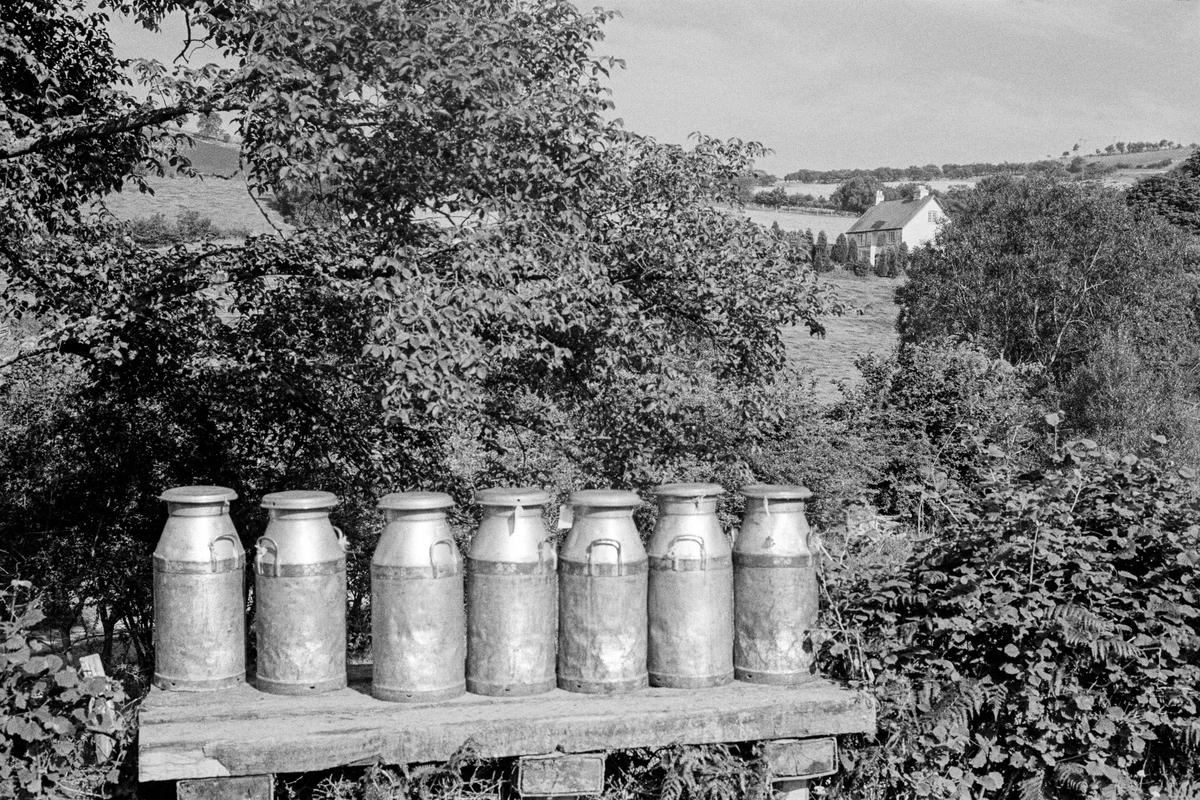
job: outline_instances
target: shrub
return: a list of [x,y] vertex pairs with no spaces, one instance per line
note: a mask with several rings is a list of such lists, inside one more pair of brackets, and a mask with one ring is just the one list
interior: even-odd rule
[[[938,797],[1103,798],[1142,797],[1194,778],[1200,743],[1197,686],[1200,682],[1200,612],[1197,608],[1200,532],[1194,474],[1166,463],[1111,451],[1085,439],[1056,445],[1045,466],[1031,471],[1003,449],[980,437],[978,444],[990,463],[972,486],[941,473],[912,487],[925,515],[908,555],[888,561],[873,544],[867,559],[848,558],[846,544],[835,542],[827,578],[833,618],[846,628],[862,631],[861,652],[842,639],[826,648],[828,669],[867,683],[881,700],[879,737],[848,757],[837,785],[852,797]],[[1056,442],[1058,418],[1048,414],[1050,443]]]
[[121,766],[131,742],[131,728],[124,709],[126,697],[119,684],[103,676],[87,677],[60,655],[48,653],[33,631],[43,618],[38,603],[30,598],[30,584],[14,580],[0,599],[0,741],[0,796],[24,798],[100,795],[121,779]]
[[[990,354],[1020,365],[1037,365],[1056,395],[1048,405],[1072,408],[1071,423],[1078,434],[1101,436],[1107,443],[1129,443],[1122,433],[1141,429],[1136,406],[1118,402],[1122,384],[1108,380],[1100,360],[1104,346],[1119,346],[1124,356],[1123,371],[1144,375],[1143,386],[1176,391],[1172,406],[1182,408],[1200,392],[1200,383],[1189,368],[1200,360],[1200,329],[1196,315],[1196,260],[1184,236],[1159,219],[1135,215],[1115,192],[1101,187],[1036,178],[1017,180],[1005,177],[985,180],[966,196],[953,224],[940,231],[936,246],[916,250],[907,283],[896,292],[901,308],[898,326],[902,343],[918,343],[948,336],[972,340]],[[1170,414],[1151,424],[1162,430],[1179,428]],[[1120,418],[1108,412],[1125,407],[1131,412]]]
[[214,227],[211,219],[191,209],[180,212],[174,224],[170,223],[162,213],[156,213],[149,217],[140,217],[129,222],[130,233],[134,240],[140,244],[156,247],[201,241],[214,238],[244,237],[249,234],[244,230],[225,230]]
[[862,379],[835,412],[857,436],[874,442],[870,449],[884,462],[874,479],[866,487],[875,506],[884,514],[902,514],[916,522],[919,508],[906,488],[921,483],[923,474],[944,473],[957,483],[971,485],[977,481],[989,448],[997,444],[1030,467],[1044,456],[1042,443],[1031,430],[1038,417],[1033,410],[1040,398],[1033,388],[1040,377],[1035,369],[1015,367],[969,343],[943,340],[903,347],[886,356],[870,354],[856,360]]

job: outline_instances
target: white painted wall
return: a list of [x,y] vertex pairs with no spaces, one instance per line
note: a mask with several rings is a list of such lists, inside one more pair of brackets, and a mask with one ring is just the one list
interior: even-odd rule
[[931,196],[921,209],[901,230],[902,241],[907,244],[910,249],[926,244],[933,239],[939,226],[947,220],[947,216],[936,199]]

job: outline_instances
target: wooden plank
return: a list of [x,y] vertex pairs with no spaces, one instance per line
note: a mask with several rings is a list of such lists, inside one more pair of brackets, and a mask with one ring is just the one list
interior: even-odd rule
[[380,762],[392,764],[443,761],[470,738],[484,758],[560,752],[572,753],[689,743],[733,742],[870,732],[875,729],[875,704],[869,695],[847,691],[818,679],[796,688],[734,683],[721,687],[694,690],[651,688],[620,696],[580,695],[558,690],[530,698],[493,698],[469,695],[438,703],[392,704],[371,698],[368,684],[352,683],[348,689],[307,697],[267,695],[247,685],[212,693],[181,693],[153,688],[140,709],[139,776],[144,781],[306,771]]

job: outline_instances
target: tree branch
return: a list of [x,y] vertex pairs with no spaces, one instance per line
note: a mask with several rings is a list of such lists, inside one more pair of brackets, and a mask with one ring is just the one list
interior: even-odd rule
[[9,160],[33,153],[102,136],[133,131],[146,127],[161,124],[196,111],[211,111],[213,104],[209,103],[205,107],[195,108],[188,104],[141,110],[98,121],[82,121],[70,127],[41,135],[22,138],[15,141],[11,147],[0,151],[0,160]]
[[56,351],[58,349],[57,345],[50,345],[18,353],[0,362],[0,371],[4,370],[26,359]]

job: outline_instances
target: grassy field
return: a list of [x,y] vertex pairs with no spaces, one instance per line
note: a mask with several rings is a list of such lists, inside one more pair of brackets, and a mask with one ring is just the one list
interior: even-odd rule
[[828,215],[781,209],[749,207],[743,209],[743,213],[758,224],[768,227],[777,221],[783,231],[802,231],[810,228],[815,235],[824,230],[830,242],[850,228],[857,219],[858,216]]
[[895,327],[898,311],[893,294],[901,279],[863,278],[839,270],[821,275],[819,280],[833,286],[844,301],[863,311],[861,315],[852,310],[848,315],[823,319],[827,334],[825,338],[811,337],[807,327],[801,326],[787,330],[784,335],[789,361],[792,366],[810,374],[815,381],[818,400],[833,402],[840,397],[837,387],[839,381],[855,382],[859,376],[854,364],[856,357],[871,352],[888,352],[898,340]]
[[[150,217],[157,213],[163,214],[169,222],[174,222],[183,211],[193,211],[211,219],[214,227],[231,235],[273,233],[274,229],[250,197],[244,180],[239,176],[229,179],[210,177],[198,179],[176,178],[156,178],[148,180],[153,190],[153,194],[143,194],[134,189],[109,195],[102,203],[117,218],[127,220]],[[286,227],[277,213],[270,210],[264,203],[263,207],[274,224]]]

